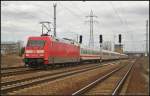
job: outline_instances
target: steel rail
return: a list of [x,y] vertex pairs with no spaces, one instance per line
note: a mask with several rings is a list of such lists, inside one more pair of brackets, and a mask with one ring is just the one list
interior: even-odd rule
[[13,72],[21,71],[29,69],[30,68],[27,68],[23,67],[25,68],[21,68],[11,69],[1,70],[1,73],[4,74],[10,73]]
[[29,73],[35,71],[33,72],[38,71],[40,70],[37,69],[27,69],[23,70],[16,71],[6,72],[2,72],[1,75],[3,77],[15,75],[17,75]]
[[125,67],[127,65],[124,65],[120,67],[115,69],[116,70],[114,70],[99,78],[93,82],[82,88],[72,94],[73,95],[80,95],[84,93],[88,90],[92,88],[97,84],[103,81],[109,77],[114,73]]
[[124,76],[119,82],[115,88],[112,94],[113,95],[118,95],[118,94],[120,91],[123,85],[129,74],[129,73],[131,70],[134,64],[135,63],[133,63]]
[[6,70],[13,69],[22,68],[26,68],[23,66],[19,66],[17,67],[6,67],[0,69],[2,70]]

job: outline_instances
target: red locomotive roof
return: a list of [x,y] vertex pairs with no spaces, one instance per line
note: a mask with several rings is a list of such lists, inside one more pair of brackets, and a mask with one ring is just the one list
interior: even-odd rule
[[28,40],[45,40],[52,39],[52,37],[48,36],[33,36],[28,38],[30,39]]
[[27,39],[29,40],[46,40],[47,42],[47,40],[59,42],[73,45],[78,46],[80,45],[76,42],[70,41],[63,39],[59,39],[54,37],[48,36],[32,36]]

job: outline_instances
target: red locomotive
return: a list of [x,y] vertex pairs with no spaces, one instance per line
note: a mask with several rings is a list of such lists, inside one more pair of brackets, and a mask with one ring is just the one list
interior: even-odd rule
[[27,45],[25,49],[24,61],[27,66],[33,66],[52,64],[64,63],[69,62],[67,63],[75,62],[79,62],[80,60],[80,46],[73,44],[68,44],[57,39],[55,39],[49,36],[42,36],[38,37],[29,37]]
[[88,48],[80,48],[80,44],[76,42],[70,40],[64,39],[60,40],[60,39],[53,38],[52,36],[46,35],[40,35],[42,36],[33,37],[29,37],[28,40],[27,45],[25,48],[24,61],[26,66],[32,67],[33,66],[35,67],[45,65],[43,66],[59,64],[70,63],[78,63],[82,61],[92,61],[96,62],[102,60],[108,60],[113,59],[126,58],[127,56],[123,54],[118,53],[104,50],[102,52],[102,56],[99,54],[101,54],[99,50],[92,49]]

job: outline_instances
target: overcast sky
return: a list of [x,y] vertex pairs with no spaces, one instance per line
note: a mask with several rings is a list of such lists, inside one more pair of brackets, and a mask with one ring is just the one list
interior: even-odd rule
[[75,39],[77,38],[77,34],[82,34],[83,36],[83,43],[84,45],[88,45],[89,41],[89,33],[90,35],[89,27],[89,23],[85,22],[86,21],[90,19],[86,17],[85,16],[89,15],[91,10],[93,10],[94,15],[98,16],[99,17],[93,19],[99,22],[94,24],[94,41],[95,47],[99,46],[98,40],[99,42],[99,35],[102,34],[103,36],[103,40],[105,41],[109,41],[113,42],[118,43],[118,34],[122,34],[123,42],[125,51],[144,51],[145,49],[146,20],[149,19],[149,2],[147,1],[91,1],[85,1],[87,2],[79,1],[24,1],[1,1],[1,40],[4,41],[15,41],[20,40],[24,41],[25,45],[29,36],[39,36],[41,33],[41,26],[38,22],[44,21],[48,21],[53,22],[53,3],[57,3],[57,36],[60,38],[66,37],[68,38]]

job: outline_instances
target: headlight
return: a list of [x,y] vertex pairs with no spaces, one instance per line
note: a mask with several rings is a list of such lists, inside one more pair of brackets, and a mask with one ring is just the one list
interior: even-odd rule
[[44,53],[44,50],[37,50],[37,53]]
[[33,50],[26,50],[25,53],[33,53]]
[[26,56],[29,56],[29,54],[26,54]]

